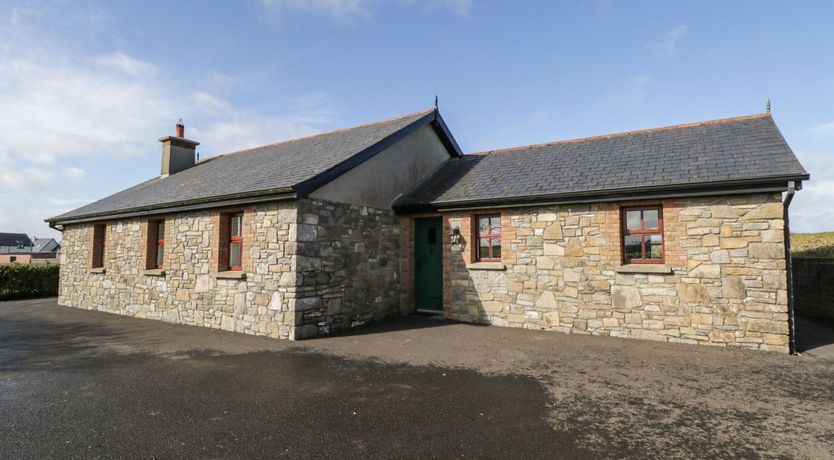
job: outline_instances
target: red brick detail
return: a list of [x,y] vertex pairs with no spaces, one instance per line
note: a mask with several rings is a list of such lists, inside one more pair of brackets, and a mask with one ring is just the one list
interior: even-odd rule
[[604,263],[611,266],[617,266],[622,264],[622,249],[621,208],[635,206],[658,205],[663,206],[664,230],[664,252],[665,264],[674,267],[687,266],[687,251],[680,246],[681,236],[685,236],[687,231],[686,224],[679,221],[679,211],[683,206],[679,201],[668,200],[640,200],[598,204],[598,210],[604,217],[604,221],[601,225],[601,234],[607,241],[606,248],[600,252]]
[[400,304],[400,313],[407,314],[414,310],[414,306],[413,302],[414,296],[414,227],[414,219],[409,216],[400,218]]
[[211,266],[218,272],[230,270],[228,265],[230,233],[230,215],[243,212],[243,224],[242,231],[243,243],[241,249],[241,272],[253,272],[253,264],[250,249],[254,240],[255,226],[255,209],[251,207],[243,209],[225,209],[212,212],[211,219],[213,229],[211,239]]

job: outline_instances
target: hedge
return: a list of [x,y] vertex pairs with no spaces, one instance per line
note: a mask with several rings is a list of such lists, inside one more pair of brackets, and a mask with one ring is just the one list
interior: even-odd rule
[[0,265],[0,300],[31,298],[57,296],[58,292],[59,266],[54,264],[12,264],[8,265]]

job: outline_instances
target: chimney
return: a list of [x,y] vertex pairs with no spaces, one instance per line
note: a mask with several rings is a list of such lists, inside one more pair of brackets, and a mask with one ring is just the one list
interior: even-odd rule
[[185,128],[181,118],[176,126],[176,135],[161,138],[162,148],[161,177],[165,177],[176,173],[194,166],[195,162],[195,153],[196,147],[200,143],[184,138]]

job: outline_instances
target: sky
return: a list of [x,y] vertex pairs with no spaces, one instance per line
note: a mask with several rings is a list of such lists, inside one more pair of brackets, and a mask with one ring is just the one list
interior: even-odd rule
[[732,1],[669,2],[665,1],[504,2],[480,0],[282,0],[202,1],[0,1],[0,230],[60,238],[42,219],[78,207],[158,175],[161,147],[158,138],[173,134],[177,120],[183,118],[188,138],[199,141],[201,157],[387,118],[428,108],[437,94],[441,112],[464,152],[470,152],[764,112],[768,96],[776,123],[812,178],[791,205],[792,230],[804,232],[834,230],[834,9],[832,2]]

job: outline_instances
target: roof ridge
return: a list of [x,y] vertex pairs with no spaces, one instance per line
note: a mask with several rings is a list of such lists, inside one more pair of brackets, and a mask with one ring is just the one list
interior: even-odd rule
[[563,140],[547,142],[507,148],[482,151],[473,153],[467,155],[481,156],[498,153],[503,153],[562,144],[579,143],[597,140],[624,137],[629,135],[668,131],[678,129],[684,129],[710,125],[722,124],[747,120],[772,117],[770,113],[756,114],[716,119],[652,128],[619,132],[615,133]]
[[281,145],[311,139],[322,136],[334,134],[355,129],[373,126],[381,124],[388,123],[422,114],[427,114],[436,110],[434,107],[418,111],[381,120],[323,132],[281,141],[246,148],[223,153],[200,160],[194,164],[201,164],[215,159],[221,157],[243,153],[256,149]]

